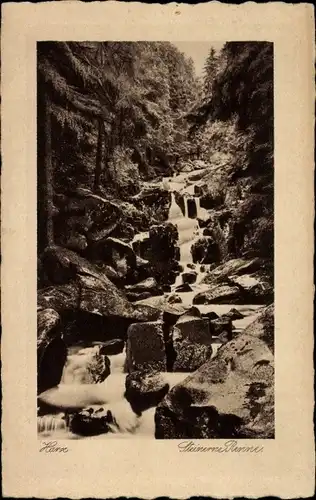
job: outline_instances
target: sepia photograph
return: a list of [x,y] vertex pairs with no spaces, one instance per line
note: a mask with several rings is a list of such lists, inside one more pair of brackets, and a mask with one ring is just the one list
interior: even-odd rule
[[1,261],[2,493],[7,498],[268,498],[311,498],[315,490],[313,323],[313,270],[315,50],[314,12],[311,5],[272,2],[231,5],[215,2],[160,5],[112,0],[104,2],[8,2],[1,8]]
[[37,426],[39,439],[104,439],[117,438],[182,439],[184,447],[193,447],[192,439],[274,439],[274,132],[273,43],[264,41],[238,42],[97,41],[42,41],[37,43]]

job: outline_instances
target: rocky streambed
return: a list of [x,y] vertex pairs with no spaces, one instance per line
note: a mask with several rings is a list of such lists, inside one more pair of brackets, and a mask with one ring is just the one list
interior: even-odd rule
[[257,258],[222,258],[225,225],[220,236],[213,209],[203,207],[203,197],[199,194],[203,168],[193,172],[181,173],[158,184],[147,184],[142,191],[125,205],[88,193],[80,193],[72,204],[66,225],[62,210],[58,215],[63,225],[59,244],[46,249],[40,260],[40,284],[38,297],[38,432],[40,437],[46,436],[72,439],[124,437],[189,438],[271,438],[274,434],[273,308],[271,286],[261,271],[263,262]]

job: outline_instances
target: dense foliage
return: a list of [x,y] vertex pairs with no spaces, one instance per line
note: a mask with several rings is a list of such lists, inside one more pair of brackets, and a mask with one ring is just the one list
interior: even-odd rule
[[[155,176],[160,170],[168,172],[185,147],[186,125],[183,125],[182,116],[191,104],[195,94],[195,79],[192,61],[188,59],[169,42],[106,42],[102,43],[72,42],[40,42],[38,47],[38,182],[43,188],[39,193],[39,210],[47,224],[45,228],[39,226],[39,235],[43,242],[42,247],[51,239],[52,199],[54,193],[72,191],[79,186],[91,188],[96,192],[101,189],[122,198],[128,192],[136,191],[139,175],[146,178]],[[131,179],[135,180],[134,189],[130,191]]]
[[[100,173],[95,171],[95,158],[99,155],[98,160],[106,183],[107,177],[106,167],[113,158],[116,147],[131,149],[144,175],[149,167],[154,165],[166,167],[177,153],[177,131],[176,122],[187,109],[194,97],[194,73],[192,61],[188,60],[174,46],[166,42],[149,43],[145,42],[128,43],[114,42],[95,43],[69,42],[44,42],[38,46],[38,76],[40,93],[45,83],[45,90],[51,94],[52,132],[54,162],[58,167],[58,175],[54,178],[64,186],[65,176],[71,181],[77,181],[82,176],[83,183],[93,183],[93,175],[99,176],[95,185],[102,181]],[[67,157],[67,166],[63,164]]]
[[41,249],[53,241],[54,196],[61,193],[67,195],[83,187],[113,199],[127,200],[139,191],[143,180],[169,175],[193,158],[204,160],[209,169],[204,180],[217,205],[231,218],[225,216],[230,225],[232,243],[228,245],[228,253],[235,255],[258,255],[272,259],[273,245],[273,44],[265,42],[227,42],[219,53],[211,49],[205,63],[203,79],[196,78],[192,61],[169,42],[40,42],[38,46],[38,168],[39,240]]
[[273,44],[266,42],[227,42],[218,56],[211,51],[205,67],[204,88],[204,97],[188,115],[191,125],[191,138],[201,144],[202,158],[216,167],[221,167],[221,181],[224,188],[229,190],[233,183],[239,185],[241,195],[238,205],[232,212],[232,222],[237,232],[235,239],[239,241],[236,252],[240,254],[248,253],[271,258],[273,253],[273,179],[274,175],[273,150]]

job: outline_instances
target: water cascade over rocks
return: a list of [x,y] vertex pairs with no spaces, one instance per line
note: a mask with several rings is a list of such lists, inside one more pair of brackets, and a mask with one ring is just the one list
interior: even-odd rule
[[[168,220],[177,226],[179,235],[180,257],[180,264],[184,270],[177,276],[176,283],[172,286],[172,292],[176,292],[181,298],[184,305],[188,306],[192,303],[193,297],[196,293],[207,289],[209,287],[201,285],[201,283],[210,266],[198,263],[194,264],[191,250],[194,243],[198,241],[202,236],[203,231],[199,226],[198,218],[204,218],[206,210],[200,207],[200,198],[193,196],[194,189],[193,185],[187,188],[185,183],[186,177],[184,174],[175,175],[171,181],[164,180],[163,184],[165,188],[172,190],[171,206],[170,207]],[[192,273],[192,268],[196,275],[195,283],[185,287],[185,283],[184,278],[186,273]],[[184,210],[182,211],[176,200],[176,193],[180,193]],[[184,285],[185,290],[180,290],[182,285]]]
[[[116,354],[108,353],[99,341],[68,346],[68,355],[59,385],[43,392],[38,398],[38,432],[40,437],[79,439],[86,437],[97,439],[108,439],[112,437],[142,437],[153,438],[155,434],[155,405],[138,412],[128,398],[126,379],[128,373],[126,343],[123,351]],[[197,354],[190,349],[192,340],[200,343],[200,338],[206,339],[206,346],[201,343],[203,353],[212,351],[211,358],[215,357],[222,344],[221,339],[212,336],[217,327],[209,335],[209,345],[207,345],[208,320],[228,313],[233,307],[237,312],[238,320],[232,321],[236,332],[243,330],[255,317],[256,311],[261,306],[223,304],[199,305],[192,309],[193,298],[197,293],[206,291],[210,286],[202,282],[209,270],[209,265],[193,262],[192,247],[203,235],[198,221],[208,216],[208,212],[200,206],[200,198],[194,195],[194,183],[188,184],[188,177],[193,172],[178,174],[162,181],[163,189],[171,192],[171,201],[167,223],[173,224],[178,229],[178,245],[180,249],[179,265],[182,270],[176,277],[175,281],[163,297],[162,302],[177,306],[176,302],[189,312],[177,321],[177,312],[172,312],[166,324],[165,319],[146,323],[147,327],[144,331],[152,332],[153,345],[161,346],[163,354],[176,352],[178,371],[156,371],[151,385],[151,372],[146,371],[133,379],[133,372],[129,374],[129,389],[135,392],[143,390],[137,386],[143,375],[149,379],[148,386],[149,395],[152,401],[159,394],[160,386],[170,390],[187,378],[189,370],[180,368],[191,364],[190,357]],[[145,369],[146,354],[142,355],[142,351],[145,347],[144,339],[138,340],[137,331],[142,329],[139,322],[133,340],[133,348],[138,350],[138,360],[144,360],[144,366],[134,368],[140,370]],[[148,231],[136,234],[130,246],[149,237]],[[176,333],[173,338],[172,329],[174,324]],[[167,362],[167,370],[173,365]],[[195,323],[199,325],[198,329],[194,330]],[[158,388],[155,397],[155,382]]]

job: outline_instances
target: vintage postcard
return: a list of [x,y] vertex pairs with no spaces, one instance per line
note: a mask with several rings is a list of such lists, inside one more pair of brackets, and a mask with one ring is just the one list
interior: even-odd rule
[[141,498],[207,496],[219,498],[277,496],[283,498],[310,497],[314,492],[313,376],[312,296],[313,290],[313,197],[314,19],[311,5],[261,4],[227,5],[218,3],[151,5],[129,2],[6,3],[2,10],[2,265],[3,495],[17,497],[66,498],[135,496]]

